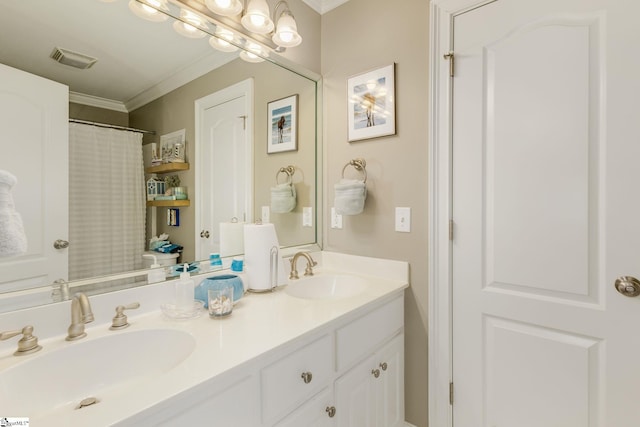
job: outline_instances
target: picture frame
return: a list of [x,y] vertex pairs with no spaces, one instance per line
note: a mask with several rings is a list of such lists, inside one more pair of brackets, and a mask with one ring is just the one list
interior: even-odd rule
[[348,120],[348,141],[350,142],[396,134],[395,93],[395,63],[348,78],[347,84]]
[[267,150],[268,154],[297,150],[297,123],[298,93],[278,100],[272,101],[268,103],[268,127]]

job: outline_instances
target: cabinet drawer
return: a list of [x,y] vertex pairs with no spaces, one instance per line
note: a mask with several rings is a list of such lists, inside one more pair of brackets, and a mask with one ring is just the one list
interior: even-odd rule
[[331,380],[333,369],[333,348],[330,334],[325,336],[291,353],[274,363],[261,370],[263,415],[265,421],[269,421],[298,405],[310,397]]
[[403,326],[404,322],[404,301],[402,295],[389,303],[359,318],[347,325],[337,330],[336,335],[337,357],[337,369],[340,371],[347,368],[361,358],[370,353],[384,341],[391,336]]

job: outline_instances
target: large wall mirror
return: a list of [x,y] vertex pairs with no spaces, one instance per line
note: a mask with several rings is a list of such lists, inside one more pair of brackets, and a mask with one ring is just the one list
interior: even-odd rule
[[[143,136],[142,145],[145,167],[149,167],[151,143],[160,144],[160,136],[185,129],[186,159],[191,168],[175,173],[189,193],[190,205],[179,207],[180,226],[168,225],[168,207],[146,207],[143,250],[147,251],[150,237],[166,233],[170,241],[183,247],[179,262],[197,262],[196,249],[201,231],[196,226],[199,207],[195,195],[207,190],[197,179],[196,163],[202,168],[207,162],[196,162],[196,101],[240,82],[250,80],[253,84],[253,99],[248,118],[252,123],[252,157],[243,161],[249,166],[243,179],[251,180],[250,213],[243,220],[254,220],[262,217],[263,207],[270,206],[270,189],[278,183],[278,173],[282,167],[295,166],[291,179],[297,190],[297,207],[289,213],[271,213],[270,222],[274,222],[282,247],[319,247],[319,187],[320,183],[318,107],[321,92],[319,76],[297,65],[286,54],[278,55],[272,49],[265,58],[249,62],[240,58],[242,50],[223,53],[214,51],[208,38],[215,33],[215,26],[209,26],[201,39],[186,38],[174,32],[172,23],[180,17],[180,2],[200,9],[205,2],[196,0],[182,2],[170,1],[167,22],[148,22],[134,15],[127,0],[111,2],[92,0],[32,0],[25,2],[4,2],[0,7],[0,23],[5,33],[13,35],[0,41],[0,63],[68,85],[70,89],[69,117],[151,131]],[[297,102],[297,144],[295,150],[268,153],[267,142],[270,130],[268,106],[271,102],[296,95]],[[72,278],[70,286],[82,286],[82,290],[89,293],[100,293],[144,284],[145,262],[136,256],[134,265],[96,277],[90,274]],[[54,302],[59,296],[51,297],[53,281],[61,277],[51,276],[38,283],[28,283],[22,286],[0,284],[0,311]],[[74,69],[55,62],[49,57],[55,46],[94,56],[99,60],[88,70]],[[0,258],[0,268],[10,258]],[[211,235],[216,233],[217,225],[212,224]],[[308,216],[302,214],[311,210],[311,225]],[[151,176],[147,172],[140,186]],[[28,211],[34,206],[18,206]],[[214,204],[224,204],[225,200],[216,200]],[[84,263],[81,258],[69,262]],[[293,49],[305,49],[304,44]],[[293,7],[296,0],[287,2]],[[308,7],[299,1],[299,7]]]

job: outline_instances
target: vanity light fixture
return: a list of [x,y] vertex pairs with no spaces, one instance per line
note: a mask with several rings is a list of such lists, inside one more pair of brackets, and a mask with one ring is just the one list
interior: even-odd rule
[[165,22],[169,17],[162,11],[168,12],[167,0],[130,0],[128,4],[129,9],[137,16],[146,20],[154,22]]
[[205,4],[209,10],[219,15],[224,16],[235,16],[241,13],[243,9],[243,3],[239,0],[205,0]]
[[274,29],[274,23],[270,17],[269,7],[266,0],[249,0],[247,7],[241,19],[242,26],[248,30],[257,34],[268,34]]
[[181,8],[180,13],[180,20],[176,20],[173,24],[173,27],[176,32],[185,37],[197,39],[202,38],[206,36],[205,30],[208,28],[206,21],[201,17],[195,13]]
[[281,1],[276,4],[274,11],[274,19],[276,18],[279,6],[284,5],[285,9],[281,13],[277,21],[276,31],[272,38],[273,42],[280,47],[295,47],[302,43],[302,39],[297,30],[297,25],[294,17],[289,8],[288,4],[284,1]]
[[223,52],[234,52],[238,50],[238,47],[234,43],[238,43],[235,39],[234,34],[232,31],[222,28],[218,26],[215,31],[214,36],[210,37],[209,44],[214,48]]

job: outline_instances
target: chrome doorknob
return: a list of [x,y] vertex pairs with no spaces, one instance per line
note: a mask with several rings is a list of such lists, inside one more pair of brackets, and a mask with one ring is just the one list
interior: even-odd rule
[[640,281],[632,276],[621,276],[616,279],[614,285],[617,291],[621,294],[628,297],[635,297],[640,295]]
[[65,240],[59,239],[53,243],[54,248],[57,249],[65,249],[69,246],[69,242]]

